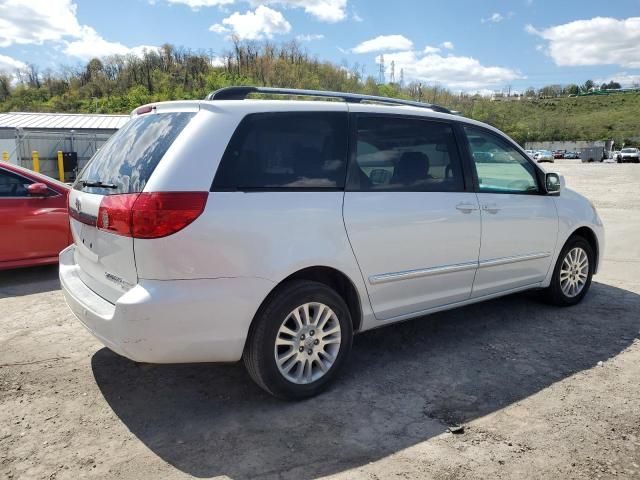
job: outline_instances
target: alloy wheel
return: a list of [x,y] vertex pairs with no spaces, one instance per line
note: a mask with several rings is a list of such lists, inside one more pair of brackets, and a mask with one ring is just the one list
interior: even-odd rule
[[299,306],[289,313],[282,323],[276,335],[274,353],[277,366],[280,373],[289,381],[296,384],[309,384],[319,379],[326,374],[336,361],[341,343],[341,329],[339,321],[333,310],[323,303],[311,302]]
[[572,298],[578,295],[582,291],[586,284],[589,274],[589,260],[586,251],[580,247],[576,247],[568,251],[563,261],[560,271],[560,284],[562,291],[567,297]]

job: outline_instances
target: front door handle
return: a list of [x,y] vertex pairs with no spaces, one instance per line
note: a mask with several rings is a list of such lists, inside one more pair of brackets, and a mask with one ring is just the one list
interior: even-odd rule
[[483,211],[494,214],[500,211],[500,209],[496,203],[486,203],[488,204],[483,204],[482,207]]
[[470,213],[473,211],[478,210],[478,206],[476,204],[470,203],[458,203],[460,204],[456,205],[456,209],[464,213]]

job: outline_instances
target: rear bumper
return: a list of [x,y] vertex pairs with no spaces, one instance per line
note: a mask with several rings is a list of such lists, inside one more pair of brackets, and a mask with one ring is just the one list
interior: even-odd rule
[[60,252],[60,267],[59,274],[63,292],[70,309],[85,327],[106,346],[117,353],[134,361],[153,363],[230,362],[240,360],[251,321],[260,304],[275,284],[267,280],[254,278],[237,278],[182,280],[140,280],[138,284],[125,293],[113,304],[105,300],[86,286],[79,276],[79,266],[74,263],[73,245]]

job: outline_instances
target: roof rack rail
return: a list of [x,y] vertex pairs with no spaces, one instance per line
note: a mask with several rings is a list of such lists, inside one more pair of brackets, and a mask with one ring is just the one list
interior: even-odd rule
[[357,103],[366,102],[410,106],[430,109],[437,112],[450,114],[453,112],[448,109],[438,105],[414,101],[385,97],[329,91],[265,87],[243,86],[234,86],[219,89],[208,94],[204,100],[244,100],[249,95],[255,93],[278,95],[307,96],[334,98],[341,99],[348,103]]

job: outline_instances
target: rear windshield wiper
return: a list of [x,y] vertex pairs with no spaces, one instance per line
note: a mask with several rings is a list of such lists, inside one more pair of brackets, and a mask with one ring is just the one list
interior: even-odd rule
[[94,187],[112,189],[117,189],[118,187],[117,185],[109,183],[104,183],[100,181],[81,181],[82,186],[85,187]]

